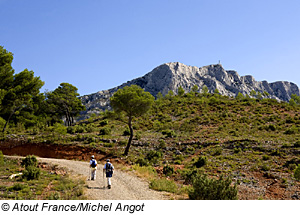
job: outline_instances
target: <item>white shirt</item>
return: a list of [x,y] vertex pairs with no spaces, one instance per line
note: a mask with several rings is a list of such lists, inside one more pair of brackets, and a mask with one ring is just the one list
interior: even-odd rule
[[[90,166],[92,163],[92,161],[95,160],[96,165],[98,164],[96,163],[98,162],[94,159],[93,159],[91,160],[90,161]],[[95,168],[96,170],[97,168],[97,166]]]

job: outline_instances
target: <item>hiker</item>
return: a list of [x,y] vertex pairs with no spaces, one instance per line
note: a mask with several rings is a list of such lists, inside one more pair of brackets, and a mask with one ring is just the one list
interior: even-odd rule
[[90,163],[91,173],[91,180],[95,180],[96,178],[97,163],[96,159],[95,158],[93,154],[91,157]]
[[108,189],[111,189],[111,176],[112,178],[114,168],[112,164],[111,165],[109,158],[108,160],[107,158],[106,163],[103,168],[103,175],[104,177],[104,173],[105,171],[108,185]]

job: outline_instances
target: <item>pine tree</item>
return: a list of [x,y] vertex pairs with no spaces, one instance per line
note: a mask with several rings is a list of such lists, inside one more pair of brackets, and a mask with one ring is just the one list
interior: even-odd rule
[[128,155],[129,150],[133,136],[133,129],[132,125],[133,119],[134,117],[138,117],[146,113],[151,107],[154,101],[154,97],[148,92],[145,92],[143,89],[136,85],[130,85],[132,86],[127,86],[122,89],[120,89],[111,97],[110,102],[112,107],[114,111],[118,113],[125,112],[125,113],[128,118],[128,126],[130,131],[130,135],[127,146],[126,147],[124,153],[124,155]]

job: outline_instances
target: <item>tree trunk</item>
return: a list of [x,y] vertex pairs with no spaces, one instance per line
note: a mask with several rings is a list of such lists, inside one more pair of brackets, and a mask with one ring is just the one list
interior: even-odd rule
[[65,126],[68,126],[68,121],[69,121],[67,112],[65,112]]
[[124,153],[125,156],[127,156],[129,152],[129,148],[130,148],[133,137],[133,133],[132,122],[132,117],[129,117],[128,124],[130,131],[130,135],[127,146],[126,147]]
[[9,124],[10,119],[13,115],[15,113],[16,109],[15,109],[10,113],[9,117],[6,122],[3,128],[2,133],[4,133],[6,129],[8,122]]

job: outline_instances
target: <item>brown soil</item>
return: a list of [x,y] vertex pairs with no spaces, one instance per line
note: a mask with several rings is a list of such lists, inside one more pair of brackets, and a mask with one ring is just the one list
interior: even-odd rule
[[60,144],[32,143],[25,142],[25,141],[10,140],[8,141],[0,141],[0,150],[6,155],[20,155],[18,156],[35,155],[40,157],[49,158],[53,158],[73,160],[89,160],[91,155],[95,155],[97,160],[102,160],[109,156],[109,155],[102,151],[83,146],[67,144],[65,145]]

